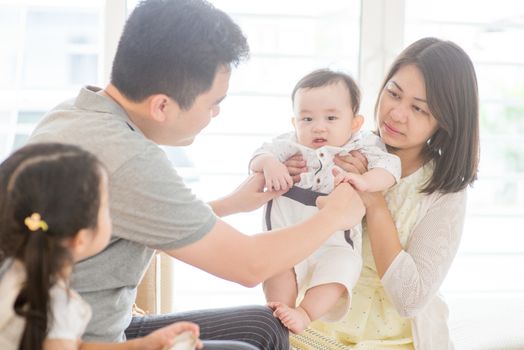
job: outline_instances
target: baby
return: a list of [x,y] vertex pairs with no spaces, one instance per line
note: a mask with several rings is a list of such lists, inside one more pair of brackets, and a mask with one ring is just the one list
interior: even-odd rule
[[[266,231],[288,226],[304,220],[316,211],[315,201],[317,197],[328,193],[340,182],[349,182],[360,191],[383,191],[395,184],[401,176],[400,160],[395,155],[389,154],[378,136],[372,133],[359,132],[364,120],[358,113],[360,100],[360,92],[354,80],[346,74],[323,69],[314,71],[301,79],[292,91],[292,99],[294,115],[291,121],[296,131],[276,137],[271,143],[266,143],[256,151],[250,163],[250,171],[263,172],[268,190],[288,190],[285,194],[266,205],[264,224]],[[309,257],[290,270],[272,277],[264,282],[264,292],[269,305],[274,313],[291,332],[300,334],[312,321],[321,317],[327,321],[336,321],[344,317],[349,309],[351,292],[359,277],[362,264],[361,257],[361,226],[348,231],[335,233]],[[354,150],[358,150],[367,158],[369,170],[362,174],[347,173],[334,165],[333,158],[337,155],[345,155]],[[301,174],[299,182],[294,185],[284,161],[299,153],[306,162],[308,171]],[[307,239],[306,231],[303,239]]]

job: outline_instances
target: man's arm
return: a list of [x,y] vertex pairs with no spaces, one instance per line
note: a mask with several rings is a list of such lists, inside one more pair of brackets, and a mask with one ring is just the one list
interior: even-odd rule
[[[222,278],[239,283],[246,286],[254,286],[279,272],[292,267],[309,255],[331,235],[336,231],[350,228],[359,223],[364,213],[364,207],[358,194],[347,184],[341,184],[329,195],[321,200],[320,206],[321,210],[314,216],[299,224],[285,228],[249,236],[241,233],[223,221],[218,220],[212,230],[204,237],[198,241],[182,248],[166,251],[166,253],[178,259]],[[305,231],[315,233],[304,237]]]
[[216,215],[220,217],[224,217],[233,214],[243,212],[248,212],[256,209],[260,207],[270,200],[277,197],[286,191],[264,191],[265,182],[264,177],[261,173],[254,173],[249,176],[237,189],[227,196],[210,202],[208,202]]

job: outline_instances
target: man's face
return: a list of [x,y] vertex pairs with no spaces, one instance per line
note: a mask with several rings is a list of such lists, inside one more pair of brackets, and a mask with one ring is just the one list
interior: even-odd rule
[[211,88],[197,97],[191,107],[187,110],[179,110],[176,116],[172,116],[168,122],[170,145],[179,146],[190,145],[196,136],[210,123],[211,119],[219,114],[221,101],[226,97],[231,73],[230,69],[222,68],[217,71]]

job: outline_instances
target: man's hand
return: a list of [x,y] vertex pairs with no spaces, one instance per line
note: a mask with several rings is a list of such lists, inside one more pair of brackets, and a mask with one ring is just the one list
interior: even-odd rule
[[259,173],[253,173],[229,195],[220,199],[208,203],[209,204],[217,216],[221,217],[240,212],[248,212],[256,209],[260,207],[270,200],[279,196],[286,191],[264,191],[265,183],[263,174]]
[[330,216],[329,220],[337,223],[337,230],[346,230],[351,228],[360,222],[365,213],[365,208],[359,194],[347,183],[340,183],[328,196],[317,197],[317,206],[323,212]]

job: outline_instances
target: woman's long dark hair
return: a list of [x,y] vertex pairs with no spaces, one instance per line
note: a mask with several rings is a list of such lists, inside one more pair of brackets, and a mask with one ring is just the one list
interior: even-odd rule
[[[100,199],[100,187],[102,167],[98,160],[91,154],[75,146],[55,143],[42,143],[24,147],[15,152],[0,165],[0,256],[2,260],[9,258],[21,261],[25,267],[27,276],[14,305],[15,312],[26,320],[19,350],[34,350],[41,349],[51,323],[49,290],[56,283],[65,267],[73,263],[70,253],[64,244],[64,239],[74,237],[82,228],[96,228]],[[48,226],[46,230],[41,227],[33,231],[25,223],[25,219],[37,212]]]
[[[477,178],[479,158],[479,104],[477,80],[475,70],[471,60],[464,50],[454,43],[434,38],[423,38],[413,43],[402,52],[393,63],[382,85],[381,92],[397,70],[407,65],[414,65],[419,69],[425,80],[428,107],[438,123],[438,129],[428,142],[423,151],[423,156],[426,161],[434,160],[435,165],[433,175],[422,191],[424,193],[432,193],[436,191],[444,193],[451,193],[459,191],[472,184]],[[379,98],[375,106],[375,114],[378,110]]]

